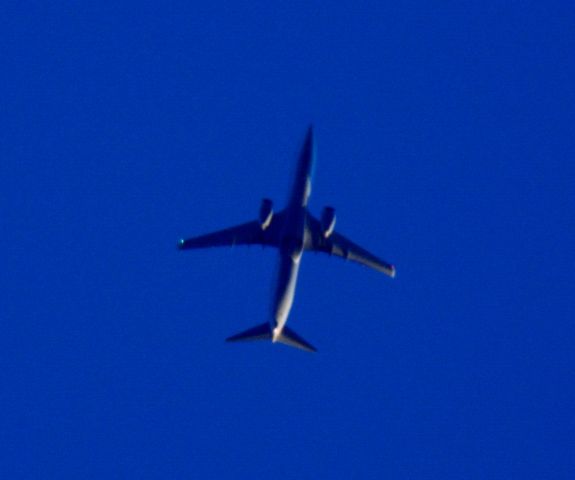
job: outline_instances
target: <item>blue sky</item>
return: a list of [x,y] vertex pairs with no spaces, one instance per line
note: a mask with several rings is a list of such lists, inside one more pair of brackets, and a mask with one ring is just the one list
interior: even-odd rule
[[[574,478],[574,239],[575,10],[571,2],[422,2],[402,2],[181,2],[9,2],[1,6],[0,212],[1,216],[0,471],[2,478],[283,478]],[[317,255],[304,255],[290,326],[320,349],[316,356],[269,344],[227,345],[223,338],[268,319],[277,253],[254,247],[178,253],[176,239],[256,218],[262,197],[271,197],[279,208],[287,197],[298,150],[308,124],[316,125],[317,163],[310,209],[333,205],[339,215],[336,229],[398,266],[395,280],[364,268]]]

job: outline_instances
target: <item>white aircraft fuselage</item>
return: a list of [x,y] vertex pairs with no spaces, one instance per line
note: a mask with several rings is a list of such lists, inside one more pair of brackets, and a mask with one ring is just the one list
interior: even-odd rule
[[286,210],[286,219],[281,236],[279,252],[279,263],[277,284],[273,302],[273,308],[271,321],[272,339],[274,343],[280,338],[293,304],[300,264],[309,235],[307,224],[307,218],[308,214],[307,207],[311,191],[313,169],[315,158],[315,151],[312,137],[308,135],[298,165],[292,190]]

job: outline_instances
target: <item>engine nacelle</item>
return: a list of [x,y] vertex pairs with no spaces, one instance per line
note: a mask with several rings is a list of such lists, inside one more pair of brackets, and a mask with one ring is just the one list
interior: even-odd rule
[[259,215],[259,222],[262,230],[266,230],[271,223],[273,216],[273,202],[269,199],[263,199],[261,205]]
[[336,220],[335,209],[332,207],[324,207],[321,217],[321,228],[324,238],[329,238],[333,232],[335,227]]

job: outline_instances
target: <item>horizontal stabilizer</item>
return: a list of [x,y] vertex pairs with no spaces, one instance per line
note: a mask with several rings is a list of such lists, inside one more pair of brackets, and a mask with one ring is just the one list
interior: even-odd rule
[[281,343],[310,352],[317,352],[316,348],[314,347],[292,330],[285,325],[283,329],[277,340]]
[[257,326],[232,336],[226,339],[227,342],[232,342],[251,341],[271,339],[272,336],[269,322]]

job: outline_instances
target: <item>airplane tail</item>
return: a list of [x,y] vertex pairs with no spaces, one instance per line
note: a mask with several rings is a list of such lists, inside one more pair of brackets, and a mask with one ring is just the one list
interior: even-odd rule
[[269,322],[254,327],[232,336],[226,339],[227,342],[232,342],[251,341],[271,339],[272,335],[271,328]]
[[304,350],[310,352],[317,352],[316,348],[310,344],[300,336],[294,331],[285,325],[277,341],[286,345]]
[[[273,340],[272,330],[270,324],[267,322],[232,336],[226,339],[227,342],[258,341],[256,340]],[[314,352],[318,351],[314,347],[292,330],[285,325],[283,329],[276,341],[277,341],[283,344],[310,352]]]

